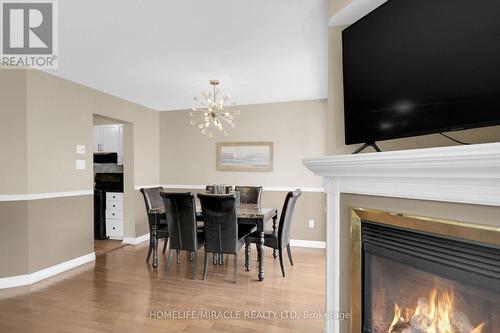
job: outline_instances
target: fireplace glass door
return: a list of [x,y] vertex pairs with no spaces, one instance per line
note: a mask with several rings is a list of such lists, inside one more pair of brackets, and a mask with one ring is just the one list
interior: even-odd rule
[[500,333],[500,251],[494,248],[450,238],[390,227],[374,223],[363,221],[362,227],[363,271],[363,333]]

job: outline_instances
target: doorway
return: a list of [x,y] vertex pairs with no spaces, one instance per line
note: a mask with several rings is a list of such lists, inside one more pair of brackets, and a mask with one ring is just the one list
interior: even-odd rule
[[135,234],[135,224],[131,218],[134,214],[133,200],[130,206],[130,197],[133,192],[133,167],[133,128],[131,123],[100,115],[94,113],[93,118],[93,173],[94,195],[94,250],[97,256],[117,249],[126,245],[123,241],[131,232]]

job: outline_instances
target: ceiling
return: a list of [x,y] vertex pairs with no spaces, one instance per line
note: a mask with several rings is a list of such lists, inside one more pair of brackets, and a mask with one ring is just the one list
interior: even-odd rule
[[327,98],[328,16],[328,0],[195,0],[59,0],[59,69],[51,72],[62,77],[142,105],[161,111],[191,108],[194,96],[210,89],[209,79],[220,79],[222,93],[230,93],[237,104],[250,104]]

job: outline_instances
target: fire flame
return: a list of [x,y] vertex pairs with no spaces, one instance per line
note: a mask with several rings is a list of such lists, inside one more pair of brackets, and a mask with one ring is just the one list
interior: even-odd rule
[[409,332],[438,333],[481,333],[485,323],[481,323],[474,328],[470,323],[466,315],[457,311],[454,307],[454,298],[453,291],[444,290],[439,292],[435,288],[430,291],[429,299],[420,298],[415,309],[407,308],[403,311],[397,303],[394,307],[394,317],[389,328],[388,333],[404,333]]

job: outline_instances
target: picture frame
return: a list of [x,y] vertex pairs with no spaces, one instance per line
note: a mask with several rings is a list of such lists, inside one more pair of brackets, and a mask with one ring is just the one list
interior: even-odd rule
[[273,163],[274,147],[273,142],[222,142],[217,144],[217,154],[216,158],[217,162],[216,171],[235,171],[258,172],[273,172]]

